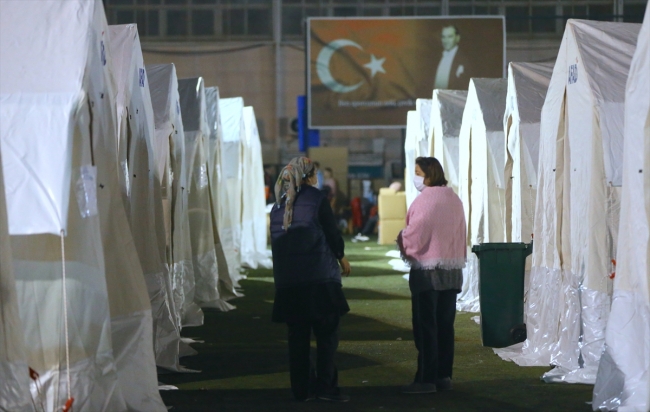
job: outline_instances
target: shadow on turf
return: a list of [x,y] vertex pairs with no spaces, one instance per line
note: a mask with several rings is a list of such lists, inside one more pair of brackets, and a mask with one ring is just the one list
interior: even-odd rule
[[[286,340],[286,325],[271,322],[273,288],[271,284],[260,282],[246,282],[246,299],[238,299],[236,312],[221,312],[214,309],[204,309],[205,322],[203,326],[183,329],[182,334],[204,342],[191,345],[200,353],[194,356],[181,358],[181,364],[190,369],[203,371],[197,374],[165,374],[160,377],[161,381],[171,385],[188,384],[197,384],[204,381],[263,375],[288,372],[288,352]],[[348,341],[364,341],[370,344],[374,341],[394,341],[398,338],[408,340],[412,335],[411,330],[397,327],[371,318],[348,313],[341,320],[340,339]],[[337,357],[337,364],[340,370],[351,369],[377,365],[378,363],[360,356],[338,352]],[[387,300],[405,298],[398,296],[360,289],[347,289],[345,293],[349,299]]]
[[163,391],[163,399],[168,406],[173,406],[172,412],[230,411],[234,412],[263,411],[289,411],[293,412],[312,411],[429,411],[433,410],[454,412],[461,411],[479,411],[483,412],[512,411],[530,412],[537,411],[587,411],[591,409],[583,402],[572,404],[564,403],[564,398],[549,404],[541,404],[533,402],[537,391],[531,389],[527,395],[532,398],[530,404],[522,404],[522,393],[512,394],[513,401],[503,396],[497,396],[489,390],[494,384],[503,387],[512,387],[514,382],[499,380],[483,386],[480,382],[457,385],[453,391],[421,395],[404,395],[400,393],[400,382],[394,386],[376,386],[341,388],[351,396],[351,402],[343,404],[333,404],[321,401],[302,403],[293,401],[289,389],[227,390]]

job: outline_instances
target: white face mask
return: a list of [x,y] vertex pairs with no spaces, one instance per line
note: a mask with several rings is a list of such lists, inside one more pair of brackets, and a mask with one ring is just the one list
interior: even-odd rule
[[419,192],[421,192],[427,187],[424,183],[424,177],[415,175],[413,179],[413,182],[416,188]]

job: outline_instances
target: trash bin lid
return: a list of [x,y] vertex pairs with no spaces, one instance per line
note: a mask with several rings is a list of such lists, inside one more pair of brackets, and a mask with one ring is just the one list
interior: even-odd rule
[[532,244],[526,243],[519,242],[515,243],[484,243],[477,245],[472,246],[472,250],[473,252],[477,251],[482,252],[480,251],[495,250],[517,250],[530,248]]
[[530,247],[530,243],[524,243],[520,242],[514,243],[498,243],[482,243],[481,244],[472,246],[472,250],[476,249],[477,250],[485,250],[506,249],[510,250],[513,249],[525,249]]

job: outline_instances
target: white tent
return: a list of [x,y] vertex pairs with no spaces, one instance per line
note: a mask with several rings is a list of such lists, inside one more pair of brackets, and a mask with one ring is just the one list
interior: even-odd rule
[[208,173],[210,190],[212,219],[215,252],[217,256],[219,283],[218,283],[220,295],[223,300],[227,301],[235,297],[244,296],[235,290],[233,280],[230,275],[228,263],[220,236],[218,227],[219,215],[219,178],[220,174],[219,155],[220,153],[219,148],[222,132],[219,104],[219,91],[217,87],[209,87],[205,88],[206,100],[206,108],[209,128],[210,132],[208,150]]
[[430,120],[431,125],[429,129],[428,144],[429,142],[428,155],[435,157],[440,161],[450,186],[458,194],[459,168],[459,137],[463,113],[467,98],[467,91],[449,90],[441,90],[437,89],[433,91]]
[[[538,168],[541,112],[553,69],[553,65],[549,63],[510,63],[508,71],[508,88],[505,113],[503,122],[507,140],[507,157],[505,171],[505,177],[507,194],[506,213],[506,238],[508,242],[530,242],[533,234],[534,212],[537,189],[537,172]],[[520,353],[521,343],[509,348],[495,349],[496,353],[504,359],[517,358]],[[532,257],[528,257],[526,261],[525,284],[525,301],[527,298]],[[524,321],[527,319],[527,307],[525,307]]]
[[593,410],[650,411],[650,275],[648,256],[650,245],[650,204],[649,197],[650,179],[648,175],[650,158],[650,8],[646,8],[644,23],[639,34],[637,46],[630,68],[626,86],[624,124],[624,144],[620,222],[612,305],[605,336],[605,351],[601,358],[594,393]]
[[234,284],[238,287],[238,281],[244,277],[239,273],[241,266],[241,221],[243,188],[242,183],[243,174],[242,167],[242,142],[245,138],[245,132],[243,114],[244,103],[241,97],[221,98],[219,102],[221,125],[223,131],[219,136],[219,178],[217,185],[219,193],[218,214],[218,227],[231,278]]
[[215,307],[224,310],[229,310],[233,308],[220,297],[218,266],[213,230],[211,198],[209,183],[208,160],[210,131],[207,117],[205,91],[203,78],[179,79],[178,84],[185,139],[185,157],[188,179],[188,204],[193,265],[196,289],[194,298],[196,303],[203,307]]
[[530,242],[533,231],[533,220],[537,186],[537,171],[539,155],[539,144],[541,112],[553,69],[552,63],[510,63],[508,69],[508,86],[504,119],[504,129],[507,140],[507,156],[505,174],[506,189],[508,193],[506,207],[506,241],[511,242]]
[[[203,313],[194,300],[195,288],[195,282],[190,235],[187,188],[189,181],[185,157],[185,139],[178,92],[178,82],[174,64],[146,65],[146,73],[148,77],[154,115],[156,145],[157,149],[156,158],[161,159],[166,150],[169,154],[170,182],[167,186],[167,191],[172,193],[171,208],[172,229],[171,237],[172,275],[172,285],[174,306],[180,312],[181,326],[197,326],[203,324]],[[158,168],[166,170],[164,165]]]
[[507,86],[507,79],[491,79],[471,78],[459,136],[459,194],[464,207],[468,233],[467,238],[468,242],[467,265],[464,271],[462,292],[458,295],[457,310],[476,312],[480,310],[478,291],[478,259],[471,251],[471,246],[487,242],[503,242],[505,238],[505,216],[506,194],[504,178],[506,143],[503,127]]
[[430,124],[431,107],[432,101],[429,99],[416,99],[416,110],[407,112],[407,118],[405,142],[405,169],[405,188],[407,205],[407,209],[419,193],[413,184],[413,179],[415,175],[415,161],[417,157],[424,156],[429,156],[428,143]]
[[99,213],[105,216],[107,199],[116,193],[121,206],[116,174],[110,177],[111,161],[109,143],[115,137],[112,81],[106,64],[110,56],[108,45],[108,30],[101,1],[40,1],[38,6],[26,9],[23,1],[4,1],[0,3],[0,48],[3,54],[0,79],[0,139],[15,279],[21,319],[25,330],[25,348],[28,364],[41,376],[30,385],[35,404],[47,410],[59,409],[73,396],[75,411],[117,411],[126,410],[118,380],[113,353],[109,312],[109,292],[113,308],[125,309],[116,304],[121,293],[128,293],[119,282],[132,274],[106,273]]
[[[161,366],[177,364],[180,336],[171,294],[171,284],[165,257],[165,239],[160,190],[160,180],[157,175],[153,150],[154,126],[152,104],[136,25],[109,26],[111,57],[109,67],[115,79],[115,104],[118,130],[117,141],[111,141],[109,146],[117,149],[122,189],[126,213],[119,203],[117,191],[107,204],[106,220],[102,214],[102,232],[104,241],[107,275],[111,270],[128,276],[128,293],[122,294],[118,309],[111,303],[114,354],[118,368],[118,378],[129,410],[165,410],[158,392],[154,346],[169,357],[165,360],[159,359]],[[110,174],[115,174],[116,165],[112,165]],[[115,159],[115,151],[107,158]],[[152,319],[152,307],[156,316]],[[126,241],[132,235],[134,239]]]
[[267,251],[266,206],[264,184],[264,173],[260,139],[253,107],[248,106],[243,108],[244,137],[242,144],[242,161],[244,166],[242,172],[242,180],[245,188],[243,192],[241,243],[241,262],[243,266],[255,269],[259,267],[272,268],[272,262]]
[[623,160],[623,108],[625,84],[640,25],[631,24],[568,20],[541,114],[537,195],[534,226],[535,242],[527,306],[527,323],[528,339],[523,345],[521,354],[512,360],[521,365],[556,365],[555,369],[545,375],[544,380],[593,383],[603,347],[605,325],[609,314],[611,284],[610,275],[614,270],[612,261],[615,257]]
[[19,312],[19,303],[16,294],[16,286],[14,278],[7,218],[2,163],[0,154],[0,289],[3,293],[0,293],[0,375],[4,381],[0,387],[0,410],[22,412],[34,411],[29,389],[30,385],[28,369],[24,344],[24,331]]

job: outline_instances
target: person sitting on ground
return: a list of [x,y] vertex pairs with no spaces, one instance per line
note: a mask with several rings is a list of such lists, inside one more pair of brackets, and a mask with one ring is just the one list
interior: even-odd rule
[[466,224],[461,200],[447,184],[443,169],[438,160],[432,157],[418,157],[416,161],[414,183],[420,193],[408,209],[405,228],[400,233],[397,241],[403,257],[411,266],[409,281],[412,303],[412,318],[414,341],[418,351],[417,370],[413,383],[402,388],[402,392],[409,394],[427,393],[451,389],[454,349],[454,323],[456,311],[456,296],[462,289],[462,269],[466,261]]
[[[370,213],[370,215],[367,219],[362,231],[357,234],[353,239],[352,237],[352,242],[364,242],[369,240],[369,236],[373,234],[379,219],[378,213]],[[401,190],[402,186],[400,182],[394,181],[388,187],[398,193]]]
[[[339,318],[350,310],[342,290],[341,275],[348,276],[351,270],[350,265],[344,253],[344,243],[329,203],[324,194],[313,186],[316,181],[314,164],[307,157],[296,157],[281,172],[275,186],[276,202],[271,212],[271,229],[275,296],[272,317],[273,322],[287,323],[291,387],[294,397],[300,401],[307,401],[317,398],[322,400],[344,402],[350,398],[340,392],[338,385],[338,375],[334,357],[338,344]],[[316,338],[318,358],[314,372],[310,358],[310,343],[312,330]]]

